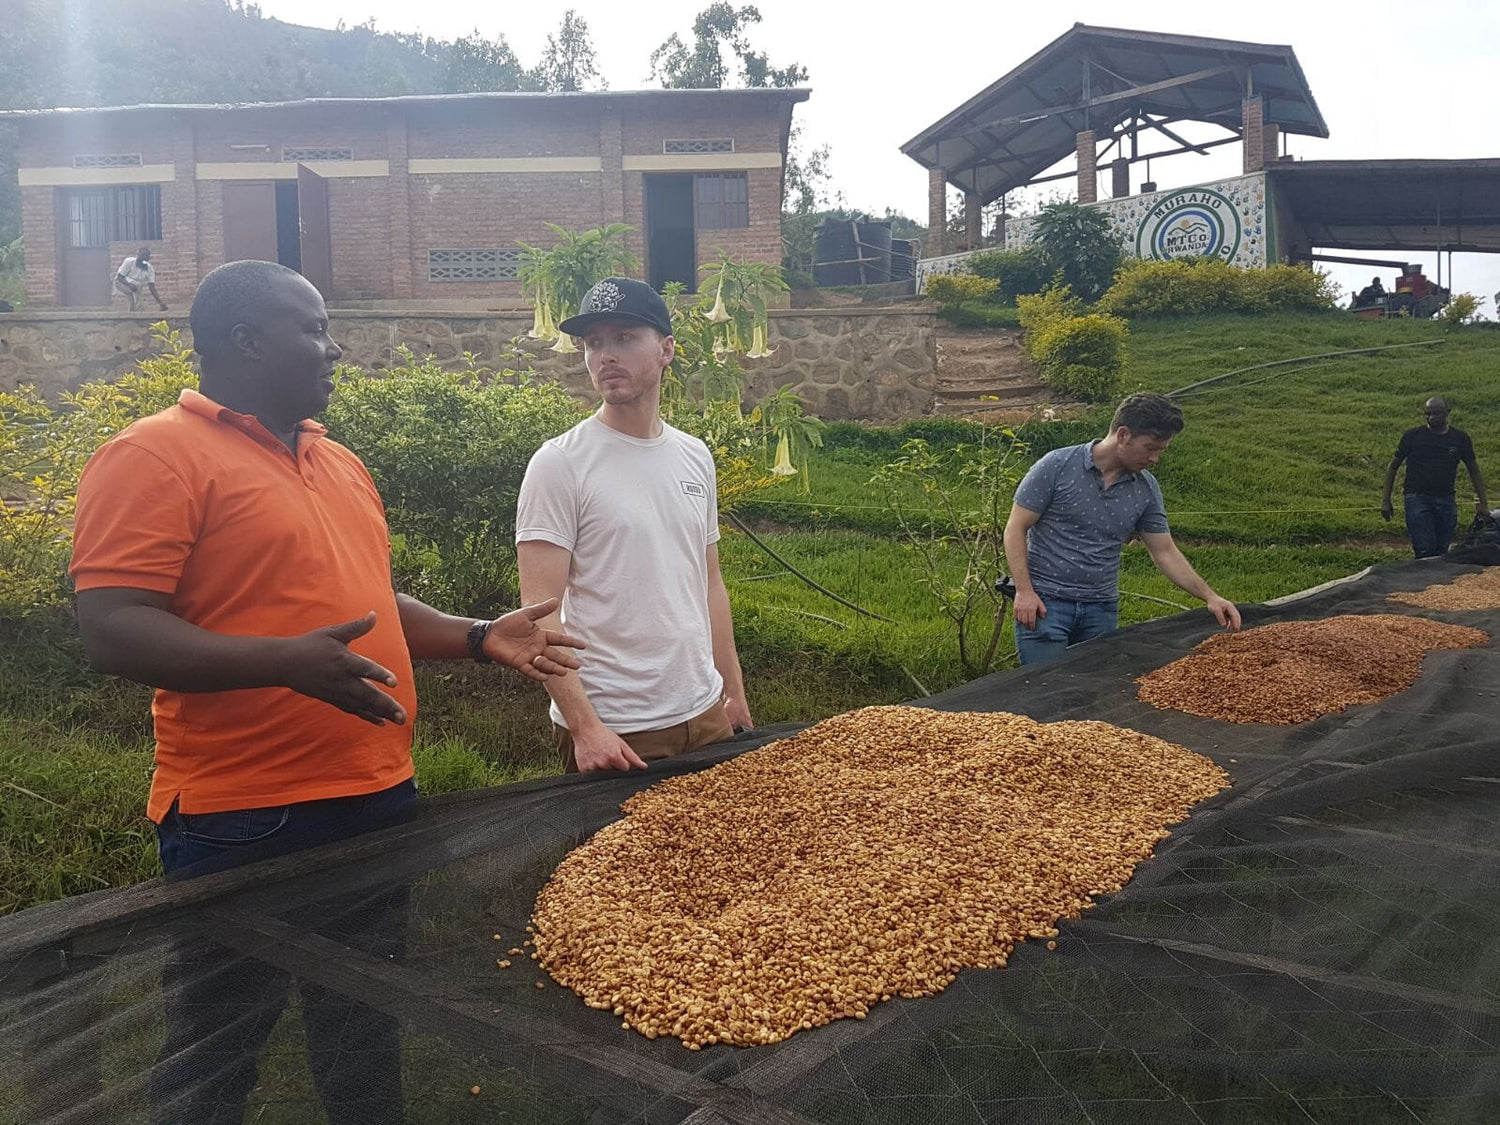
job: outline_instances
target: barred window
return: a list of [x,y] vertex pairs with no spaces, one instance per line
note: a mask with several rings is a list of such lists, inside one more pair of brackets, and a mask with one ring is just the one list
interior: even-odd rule
[[94,169],[101,168],[137,167],[143,166],[143,158],[141,154],[118,154],[81,154],[73,156],[73,167]]
[[663,152],[668,155],[679,154],[729,153],[735,152],[733,138],[697,138],[695,139],[667,139],[663,141]]
[[282,162],[351,161],[355,158],[353,149],[346,147],[283,147],[282,152]]
[[68,245],[73,248],[106,247],[112,242],[147,242],[161,240],[161,207],[160,186],[152,184],[114,187],[70,192],[67,197]]
[[521,255],[520,248],[445,248],[428,250],[428,281],[497,281],[517,279]]
[[749,226],[748,205],[748,176],[744,172],[718,175],[698,175],[694,177],[694,189],[696,225],[701,230],[745,228]]

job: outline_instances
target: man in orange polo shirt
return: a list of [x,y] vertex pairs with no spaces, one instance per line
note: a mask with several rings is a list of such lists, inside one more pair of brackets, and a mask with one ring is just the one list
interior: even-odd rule
[[[445,614],[392,590],[387,527],[377,490],[361,462],[308,419],[327,407],[341,350],[331,338],[323,300],[301,275],[272,263],[245,261],[222,266],[203,279],[189,316],[202,372],[200,392],[184,391],[178,404],[129,427],[96,452],[80,479],[72,566],[79,623],[89,660],[99,669],[152,685],[157,764],[148,805],[167,873],[194,872],[382,827],[410,816],[415,802],[410,721],[417,713],[410,660],[466,657],[501,663],[540,681],[578,667],[573,639],[535,625],[557,608],[556,599],[484,623]],[[215,975],[184,975],[174,1004],[152,1097],[157,1122],[236,1122],[255,1077],[255,1057],[277,1020],[290,980],[246,958]],[[313,1068],[331,1120],[400,1120],[399,1031],[390,1019],[324,992],[304,989],[304,1016]],[[400,946],[400,923],[373,938],[384,949]],[[352,1052],[338,1046],[353,1033],[366,1049]]]

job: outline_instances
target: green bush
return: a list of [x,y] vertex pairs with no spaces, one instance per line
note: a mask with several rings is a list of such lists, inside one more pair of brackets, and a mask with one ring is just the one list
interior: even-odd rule
[[967,273],[943,274],[927,277],[925,284],[925,295],[941,307],[948,308],[972,301],[982,301],[988,299],[998,287],[997,281]]
[[1480,311],[1485,299],[1470,293],[1463,292],[1452,295],[1450,301],[1437,313],[1437,318],[1449,327],[1477,323],[1480,319]]
[[1094,302],[1109,288],[1122,258],[1122,250],[1110,216],[1099,208],[1061,201],[1044,206],[1036,218],[1036,237],[1050,276],[1059,273],[1064,284],[1086,301]]
[[1101,311],[1124,316],[1194,315],[1217,312],[1256,312],[1329,309],[1335,306],[1336,292],[1327,275],[1300,266],[1274,265],[1261,269],[1241,269],[1215,258],[1190,258],[1161,261],[1149,259],[1131,261],[1119,269],[1114,283],[1098,302]]
[[965,260],[964,265],[968,273],[998,281],[998,288],[990,295],[990,302],[999,305],[1013,305],[1019,296],[1040,293],[1048,286],[1054,274],[1040,248],[1028,247],[1014,251],[996,250],[976,253]]
[[1037,331],[1029,349],[1048,385],[1069,396],[1091,402],[1107,401],[1118,396],[1124,376],[1128,328],[1123,320],[1104,314],[1094,313],[1079,317],[1053,319]]
[[1029,331],[1037,330],[1052,320],[1078,316],[1083,303],[1073,295],[1067,286],[1055,286],[1039,294],[1019,298],[1017,304],[1019,324]]
[[0,393],[0,495],[10,503],[0,504],[0,617],[18,618],[66,600],[72,592],[65,570],[71,550],[71,530],[79,475],[98,446],[132,422],[174,403],[184,387],[196,386],[197,376],[178,334],[159,321],[152,330],[164,353],[145,361],[115,383],[94,382],[62,394],[60,405],[53,408],[33,386],[23,386],[13,393]]
[[514,605],[515,590],[514,512],[520,484],[530,457],[543,442],[573,426],[586,415],[586,409],[554,382],[532,382],[527,375],[477,368],[447,372],[431,358],[419,361],[406,352],[403,362],[378,379],[353,368],[341,370],[338,388],[322,418],[333,437],[353,450],[367,466],[385,503],[393,540],[393,567],[400,590],[452,612],[482,615]]
[[1036,296],[1024,296],[1018,299],[1019,318],[1026,331],[1024,348],[1039,370],[1045,384],[1068,396],[1091,402],[1106,401],[1118,395],[1125,374],[1128,327],[1120,318],[1100,313],[1080,315],[1081,303],[1066,287],[1056,287]]

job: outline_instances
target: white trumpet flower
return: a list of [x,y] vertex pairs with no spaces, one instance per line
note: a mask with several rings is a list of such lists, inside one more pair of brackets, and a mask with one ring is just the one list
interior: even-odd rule
[[753,327],[752,343],[751,348],[746,354],[748,358],[763,358],[771,356],[774,352],[767,347],[766,326],[762,321],[756,321]]
[[791,461],[789,436],[784,433],[779,438],[775,462],[770,471],[774,476],[783,477],[796,475],[798,471]]
[[731,318],[726,309],[723,298],[723,279],[721,273],[714,305],[706,317],[709,322],[717,324],[729,321]]
[[529,338],[546,340],[554,337],[557,331],[552,320],[549,300],[545,289],[539,288],[535,297],[533,326],[527,334]]

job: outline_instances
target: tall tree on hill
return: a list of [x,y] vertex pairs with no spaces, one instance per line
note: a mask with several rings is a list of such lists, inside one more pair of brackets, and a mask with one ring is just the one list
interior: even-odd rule
[[535,88],[536,78],[522,64],[502,33],[493,40],[486,40],[476,28],[470,35],[456,39],[441,53],[444,60],[443,91],[447,93],[465,93],[491,91],[515,91]]
[[589,88],[592,83],[604,87],[598,71],[595,50],[586,22],[571,7],[565,13],[558,31],[555,35],[550,33],[540,61],[534,73],[541,89],[556,92],[571,92]]
[[766,54],[752,49],[746,32],[750,26],[761,22],[762,17],[754,5],[745,5],[739,8],[722,1],[711,4],[697,15],[692,26],[692,46],[687,45],[675,31],[650,56],[651,76],[667,88],[722,88],[728,84],[734,62],[739,62],[739,79],[747,87],[792,87],[807,80],[807,68],[795,63],[778,68],[771,65]]

